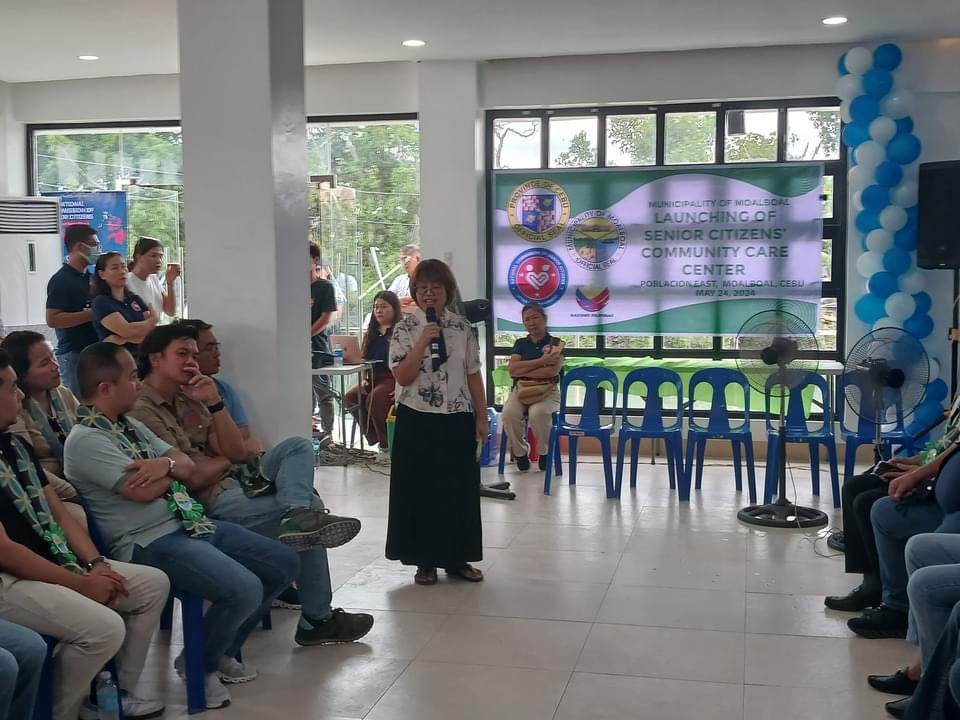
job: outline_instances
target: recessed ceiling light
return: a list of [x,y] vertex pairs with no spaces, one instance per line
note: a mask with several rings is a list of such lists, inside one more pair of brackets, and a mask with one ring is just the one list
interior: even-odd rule
[[846,16],[839,15],[835,16],[829,16],[822,19],[822,23],[829,26],[840,25],[844,24],[848,22],[848,18]]
[[97,61],[101,58],[99,56],[90,54],[83,54],[78,56],[78,59],[82,61]]
[[422,40],[414,39],[411,39],[402,41],[402,45],[406,47],[417,48],[425,46],[426,42]]

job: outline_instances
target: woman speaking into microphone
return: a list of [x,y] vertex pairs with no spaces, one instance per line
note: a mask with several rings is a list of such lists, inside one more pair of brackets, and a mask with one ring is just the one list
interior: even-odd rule
[[396,381],[397,419],[393,444],[386,557],[416,567],[415,583],[428,586],[437,582],[437,568],[443,568],[448,575],[479,583],[484,574],[468,562],[482,559],[482,534],[480,512],[480,471],[476,444],[487,437],[488,425],[478,343],[470,325],[448,307],[457,296],[456,281],[447,265],[435,259],[420,262],[411,281],[411,292],[418,308],[395,326],[390,346],[390,366]]

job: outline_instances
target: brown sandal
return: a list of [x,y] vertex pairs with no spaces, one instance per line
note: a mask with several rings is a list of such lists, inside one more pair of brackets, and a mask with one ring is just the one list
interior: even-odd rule
[[418,568],[417,572],[415,575],[415,584],[424,586],[436,584],[437,580],[437,573],[435,568]]
[[454,569],[445,569],[447,576],[456,577],[471,582],[482,582],[484,578],[483,572],[467,564],[466,564],[461,567]]

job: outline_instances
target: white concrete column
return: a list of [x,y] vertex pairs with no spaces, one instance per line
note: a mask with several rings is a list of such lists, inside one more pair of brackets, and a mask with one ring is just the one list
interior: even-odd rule
[[14,96],[12,84],[0,81],[0,196],[17,196],[26,194],[25,169],[25,126],[15,119],[13,103]]
[[255,431],[272,443],[291,435],[310,434],[308,221],[306,203],[307,165],[306,154],[302,0],[179,0],[180,88],[184,151],[186,252],[185,267],[190,317],[211,321],[224,348],[223,377],[235,384],[242,394]]
[[482,127],[483,118],[479,100],[479,63],[471,61],[426,61],[418,64],[418,96],[421,150],[420,185],[421,189],[420,232],[424,257],[436,257],[450,262],[465,300],[485,296],[485,225],[483,195]]

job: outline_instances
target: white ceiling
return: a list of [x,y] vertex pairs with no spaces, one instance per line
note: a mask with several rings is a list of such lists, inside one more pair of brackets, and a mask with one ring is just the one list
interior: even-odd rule
[[[954,0],[749,0],[306,0],[306,65],[421,59],[480,59],[766,45],[875,41],[887,38],[960,37],[960,2]],[[0,0],[0,80],[11,82],[178,72],[176,0]],[[827,28],[820,23],[822,16],[845,13],[851,20],[846,26]],[[407,37],[427,40],[426,48],[411,50],[399,45]],[[98,54],[102,59],[91,64],[77,60],[78,54]]]

